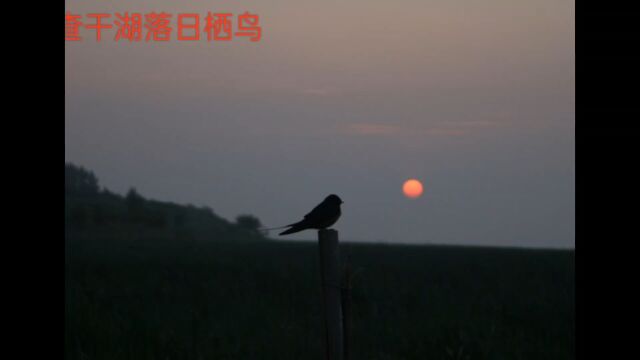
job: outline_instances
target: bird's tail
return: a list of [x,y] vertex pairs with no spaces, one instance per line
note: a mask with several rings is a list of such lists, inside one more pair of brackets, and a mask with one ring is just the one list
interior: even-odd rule
[[261,228],[258,230],[262,231],[266,231],[279,230],[284,229],[290,227],[288,226],[280,226],[282,227],[266,228]]
[[295,223],[283,226],[270,228],[262,228],[258,230],[264,231],[268,231],[285,229],[287,228],[294,227],[302,223],[303,222],[297,222],[299,223]]
[[307,225],[304,220],[297,223],[296,223],[286,226],[290,228],[279,234],[280,236],[285,235],[287,235],[299,232],[304,230],[308,228]]
[[280,236],[292,234],[304,230],[304,228],[300,227],[296,227],[294,226],[283,232],[282,232],[279,234]]

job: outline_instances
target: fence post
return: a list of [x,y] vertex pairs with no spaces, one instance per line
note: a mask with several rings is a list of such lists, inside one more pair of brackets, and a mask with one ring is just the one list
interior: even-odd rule
[[323,229],[318,232],[319,244],[320,266],[323,298],[325,321],[325,328],[326,360],[343,360],[343,326],[340,275],[340,262],[338,232],[334,230]]
[[343,360],[349,360],[351,357],[351,346],[352,313],[351,309],[352,303],[352,293],[351,295],[353,273],[351,265],[351,260],[348,254],[346,261],[343,274],[342,291],[342,306],[343,328]]

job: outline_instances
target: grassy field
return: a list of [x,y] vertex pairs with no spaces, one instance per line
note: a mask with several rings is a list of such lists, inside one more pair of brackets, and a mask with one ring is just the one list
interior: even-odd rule
[[[68,238],[65,295],[65,359],[323,359],[321,295],[316,244],[266,241],[224,242],[177,242],[151,239],[125,242]],[[358,269],[353,291],[353,359],[573,359],[575,352],[575,315],[574,294],[575,252],[481,248],[365,245],[342,244],[343,259],[349,254],[353,267]]]

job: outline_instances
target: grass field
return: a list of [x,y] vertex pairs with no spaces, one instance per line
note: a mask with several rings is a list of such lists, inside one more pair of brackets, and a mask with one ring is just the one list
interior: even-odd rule
[[[128,242],[70,239],[67,249],[65,312],[65,359],[323,359],[322,311],[317,248],[315,243],[289,243],[270,241],[228,242],[196,242],[142,241]],[[483,248],[365,245],[342,244],[343,259],[349,254],[353,267],[359,269],[354,281],[352,359],[573,359],[575,354],[575,327],[574,296],[575,252]]]

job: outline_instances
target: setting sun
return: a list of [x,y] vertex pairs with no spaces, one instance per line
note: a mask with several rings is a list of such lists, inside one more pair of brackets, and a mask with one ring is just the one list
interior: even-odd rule
[[417,198],[421,196],[423,192],[423,186],[421,182],[415,179],[410,179],[405,182],[403,186],[403,193],[409,198],[413,198],[413,199]]

